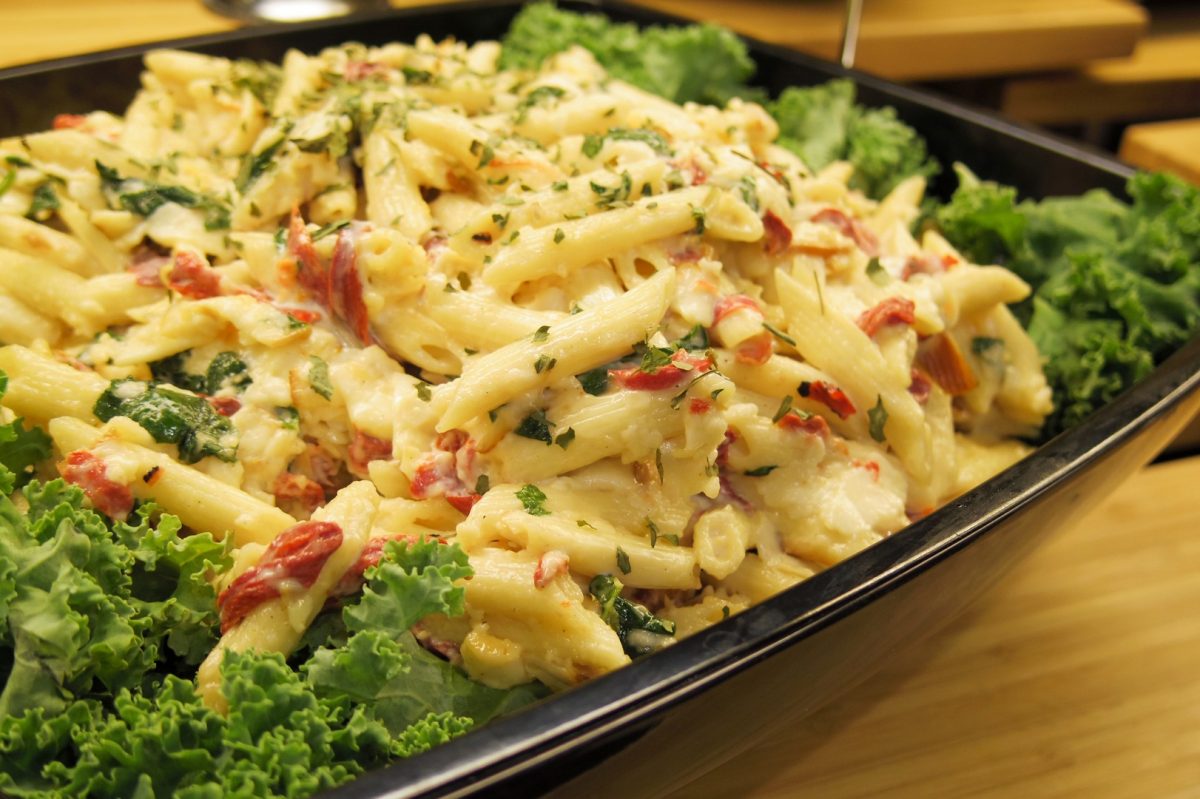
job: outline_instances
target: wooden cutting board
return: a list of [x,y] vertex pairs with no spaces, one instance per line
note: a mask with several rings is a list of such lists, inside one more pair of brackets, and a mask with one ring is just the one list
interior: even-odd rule
[[[1130,54],[1146,25],[1146,13],[1134,0],[978,0],[866,0],[858,55],[861,68],[900,80],[1000,73],[1075,66],[1091,59]],[[0,50],[0,67],[59,56],[230,29],[237,24],[207,11],[198,0],[41,0],[35,2],[0,2],[0,27],[5,44]],[[642,0],[647,4],[688,17],[721,23],[757,37],[830,57],[837,51],[845,0]],[[397,7],[423,4],[418,0],[391,0]]]

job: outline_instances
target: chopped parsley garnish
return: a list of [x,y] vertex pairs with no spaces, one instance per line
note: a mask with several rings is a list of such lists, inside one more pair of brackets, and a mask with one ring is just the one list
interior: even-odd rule
[[660,485],[664,480],[664,471],[661,446],[655,449],[655,463]]
[[743,472],[744,475],[750,477],[760,477],[768,475],[773,471],[778,468],[778,465],[766,465],[747,470]]
[[610,573],[594,576],[589,585],[589,592],[599,603],[599,615],[618,635],[627,654],[633,657],[644,655],[670,644],[676,630],[674,622],[656,617],[646,608],[619,596],[624,585]]
[[539,374],[553,369],[557,362],[557,359],[545,354],[541,354],[537,358],[534,363],[535,372]]
[[554,243],[557,244],[561,243],[565,238],[565,232],[560,228],[556,228],[553,238]]
[[593,181],[589,183],[593,192],[598,195],[596,202],[597,207],[604,209],[609,209],[628,202],[632,189],[632,179],[628,170],[621,173],[621,183],[614,187],[607,187]]
[[703,235],[706,229],[706,212],[701,208],[692,208],[691,212],[695,225],[691,232],[696,235]]
[[572,427],[568,427],[568,429],[563,433],[555,437],[554,443],[565,450],[574,441],[576,434]]
[[875,406],[868,411],[869,425],[869,433],[874,440],[881,443],[885,441],[885,434],[884,429],[888,419],[888,413],[883,403],[881,396],[877,396],[877,402]]
[[764,328],[779,340],[789,345],[794,347],[797,343],[795,339],[781,331],[770,323],[764,321],[762,324]]
[[486,493],[490,488],[490,478],[485,474],[481,474],[477,479],[474,488],[474,493],[482,495]]
[[772,423],[777,423],[786,416],[792,407],[793,399],[790,394],[783,398],[777,410],[772,418]]
[[427,85],[433,82],[434,76],[430,71],[407,66],[403,66],[401,70],[407,85]]
[[518,124],[526,119],[529,109],[535,107],[546,104],[551,101],[560,99],[566,94],[562,88],[547,85],[535,88],[519,101],[515,120]]
[[652,548],[656,547],[657,541],[660,536],[659,528],[649,516],[645,517],[644,522],[650,534],[650,544]]
[[[691,379],[680,392],[671,398],[670,403],[671,410],[677,410],[686,398],[692,386],[700,380],[712,375],[720,374],[715,371],[707,371]],[[718,389],[713,396],[715,399],[715,394],[722,390]]]
[[550,430],[553,425],[547,418],[543,410],[536,410],[524,418],[514,431],[517,435],[527,438],[544,442],[548,446],[554,442]]
[[576,523],[578,527],[582,528],[586,528],[594,530],[598,529],[589,522],[583,519],[578,519]]
[[502,214],[498,213],[493,213],[491,216],[493,222],[500,230],[504,230],[511,216],[511,212]]
[[587,394],[594,396],[599,396],[604,394],[608,388],[609,378],[609,372],[607,367],[601,366],[578,375],[576,377],[582,388]]
[[310,368],[308,374],[308,382],[313,391],[327,400],[332,400],[333,387],[331,382],[327,362],[315,355],[309,355]]
[[649,374],[655,374],[659,369],[672,364],[671,358],[675,350],[668,347],[656,347],[642,343],[635,346],[635,353],[640,354],[642,359],[639,370]]
[[532,334],[532,341],[538,343],[546,341],[548,338],[550,326],[546,325],[542,325]]
[[742,177],[739,183],[739,191],[744,202],[756,213],[760,211],[760,201],[758,196],[756,183],[752,177],[748,175]]
[[295,431],[299,429],[300,415],[298,409],[293,406],[276,406],[274,409],[274,415],[284,429]]
[[243,156],[236,184],[239,191],[244,192],[263,174],[267,171],[272,164],[277,153],[286,141],[286,132],[281,132],[278,138],[256,154],[248,153]]
[[542,516],[549,515],[550,511],[546,509],[545,504],[547,497],[539,488],[531,484],[526,484],[515,493],[522,504],[526,512],[535,516]]
[[868,262],[866,269],[866,274],[871,281],[880,286],[886,285],[890,280],[890,276],[882,265],[878,257],[872,257]]
[[312,233],[311,240],[314,242],[318,241],[349,226],[350,220],[343,220],[330,223],[320,227]]
[[51,180],[46,180],[35,188],[30,206],[26,214],[27,218],[37,221],[45,221],[55,211],[60,207],[60,202]]
[[974,354],[990,362],[998,356],[1003,349],[1005,342],[1001,339],[993,337],[981,336],[975,336],[971,342],[971,349]]
[[629,574],[632,570],[628,554],[619,546],[617,546],[615,554],[617,568],[624,574]]
[[2,180],[0,180],[0,196],[2,196],[9,191],[14,184],[17,176],[17,171],[14,169],[9,169]]
[[709,337],[706,329],[701,324],[696,324],[681,338],[674,342],[674,348],[691,351],[706,350],[710,345]]
[[420,380],[415,386],[415,390],[418,398],[422,401],[427,402],[431,401],[432,396],[430,384]]
[[94,415],[104,423],[118,416],[128,417],[145,429],[157,442],[175,444],[178,448],[180,459],[186,463],[194,463],[210,455],[226,462],[236,462],[237,430],[230,421],[216,412],[206,400],[165,386],[156,386],[130,378],[113,381],[92,406]]
[[568,190],[568,182],[565,180],[560,180],[553,183],[551,187],[553,191],[560,192]]
[[602,135],[588,134],[584,139],[581,150],[584,155],[589,158],[594,158],[601,152],[606,141],[635,141],[647,144],[659,155],[670,155],[671,150],[668,144],[661,134],[646,128],[631,129],[618,127],[611,129]]

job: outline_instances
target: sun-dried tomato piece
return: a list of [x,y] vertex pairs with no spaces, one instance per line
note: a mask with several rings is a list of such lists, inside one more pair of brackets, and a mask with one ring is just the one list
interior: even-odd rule
[[821,416],[813,414],[801,415],[795,412],[790,412],[781,417],[777,423],[780,428],[790,431],[799,431],[823,437],[830,435],[830,428],[828,422]]
[[825,405],[843,420],[856,413],[856,409],[853,403],[841,389],[824,381],[813,381],[802,383],[799,390],[801,396],[810,398]]
[[869,337],[873,337],[882,328],[889,325],[903,324],[910,325],[915,321],[915,304],[907,298],[892,296],[885,299],[863,312],[857,321],[858,325]]
[[715,325],[728,316],[740,310],[751,310],[761,316],[761,308],[756,300],[746,295],[740,294],[725,296],[718,301],[714,309],[714,315],[713,324]]
[[861,250],[869,256],[877,256],[879,252],[879,245],[875,235],[858,220],[850,217],[840,210],[833,208],[826,208],[814,215],[812,221],[818,223],[828,223],[837,229],[841,234],[854,241]]
[[217,413],[228,418],[238,412],[241,408],[241,404],[239,400],[233,397],[210,397],[209,402]]
[[304,221],[297,208],[293,208],[286,247],[296,260],[297,271],[296,276],[297,280],[312,296],[315,301],[324,306],[329,307],[329,288],[328,271],[317,254],[311,236],[308,232]]
[[180,294],[192,299],[205,299],[220,295],[220,282],[219,275],[209,265],[193,252],[185,250],[176,251],[171,271],[167,278],[168,287]]
[[[689,355],[685,350],[679,350],[671,357],[673,364],[660,367],[653,372],[647,372],[638,367],[633,367],[611,371],[611,376],[618,386],[632,390],[654,391],[674,387],[689,375],[698,375],[711,370],[713,366],[712,358]],[[687,363],[692,369],[680,369],[676,363]]]
[[372,436],[356,428],[354,432],[354,438],[347,449],[347,468],[353,473],[359,476],[366,476],[368,472],[368,463],[377,460],[386,460],[392,456],[392,443]]
[[365,304],[363,286],[357,263],[356,235],[348,228],[344,228],[339,234],[335,245],[330,272],[329,296],[334,314],[346,322],[353,333],[364,346],[369,345],[371,341],[368,312]]
[[342,545],[343,533],[339,525],[330,522],[306,521],[293,526],[276,536],[260,558],[257,564],[241,574],[218,596],[217,603],[223,633],[236,626],[256,608],[264,602],[280,596],[282,582],[287,581],[294,582],[306,588],[314,583],[328,559]]
[[61,130],[82,127],[86,122],[86,116],[78,114],[57,114],[53,120],[52,126],[54,130]]
[[64,462],[59,465],[59,471],[66,481],[81,488],[95,509],[113,519],[123,520],[132,509],[134,498],[129,487],[108,478],[106,465],[103,460],[88,450],[77,450],[68,454]]
[[321,484],[304,475],[288,472],[284,472],[278,475],[273,485],[272,492],[278,504],[296,503],[310,514],[325,503],[326,499],[325,491]]
[[779,255],[786,251],[791,244],[793,236],[791,229],[775,214],[768,210],[762,217],[764,229],[764,251],[769,255]]

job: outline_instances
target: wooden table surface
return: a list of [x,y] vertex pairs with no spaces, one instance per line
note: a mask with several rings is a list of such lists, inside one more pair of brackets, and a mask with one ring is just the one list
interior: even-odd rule
[[[1133,0],[974,0],[866,0],[858,52],[858,66],[895,79],[921,79],[1075,67],[1089,60],[1130,54],[1146,25],[1146,12]],[[0,3],[0,24],[4,45],[0,50],[0,67],[81,52],[229,29],[235,24],[205,10],[199,0],[49,0],[5,0]],[[719,22],[757,37],[827,56],[835,54],[840,36],[844,0],[642,0],[647,4],[686,16]],[[419,5],[422,0],[391,0],[395,6]]]
[[[1009,582],[991,592],[967,615],[924,646],[902,656],[871,681],[780,737],[680,790],[671,798],[748,797],[755,799],[869,797],[1083,797],[1099,799],[1200,797],[1200,459],[1199,455],[1143,469],[1076,526],[1041,548]],[[43,0],[37,4],[0,3],[0,31],[4,31],[0,65],[232,27],[194,3],[177,0]],[[1022,7],[1067,10],[1091,6],[1117,19],[1133,5],[1121,1],[938,3],[922,0],[913,7],[996,8],[996,14]],[[871,0],[867,9],[888,7],[887,0]]]

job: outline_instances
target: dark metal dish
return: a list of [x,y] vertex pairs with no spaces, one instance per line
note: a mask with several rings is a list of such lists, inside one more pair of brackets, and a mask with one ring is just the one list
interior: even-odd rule
[[[1049,442],[1028,459],[883,542],[752,609],[648,658],[421,755],[375,772],[327,795],[338,798],[492,795],[530,796],[555,790],[563,796],[611,793],[618,776],[622,795],[653,795],[700,775],[868,677],[896,647],[916,641],[938,628],[1017,564],[1025,553],[1158,453],[1200,408],[1200,338],[1195,338],[1146,379],[1081,425]],[[856,81],[862,103],[891,105],[928,140],[931,153],[945,163],[962,159],[984,178],[998,179],[1035,198],[1102,187],[1120,195],[1130,169],[1104,155],[943,99],[752,40],[758,82],[772,92],[847,75]],[[489,2],[396,11],[282,28],[259,28],[171,42],[169,46],[234,57],[279,59],[288,47],[311,51],[351,39],[374,45],[426,33],[471,41],[500,36],[520,6],[514,2]],[[122,109],[133,98],[147,45],[0,71],[0,136],[47,128],[56,113]],[[681,20],[624,4],[604,2],[598,6],[615,19],[646,24]],[[591,3],[563,2],[564,8],[593,9]],[[935,182],[931,190],[944,195],[948,187]]]

